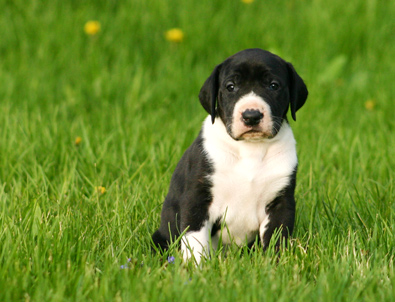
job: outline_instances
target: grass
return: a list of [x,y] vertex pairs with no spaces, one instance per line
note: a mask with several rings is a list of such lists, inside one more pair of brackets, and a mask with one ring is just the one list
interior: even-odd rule
[[[0,2],[0,58],[0,301],[197,301],[201,300],[292,301],[393,301],[395,296],[394,256],[395,252],[395,174],[394,69],[393,20],[395,5],[389,1],[282,1],[243,3],[239,1],[122,1],[52,1],[45,3],[16,0]],[[158,225],[161,206],[174,168],[181,155],[197,134],[205,114],[197,99],[200,87],[215,65],[235,52],[248,47],[258,47],[270,50],[291,61],[308,86],[310,93],[308,101],[292,124],[298,143],[299,168],[297,192],[297,214],[296,229],[290,247],[278,259],[270,249],[266,253],[256,250],[249,254],[233,248],[226,258],[217,254],[198,268],[182,265],[179,251],[173,250],[163,257],[150,252],[150,235]],[[180,27],[185,33],[185,39],[178,44],[165,41],[164,32],[173,27]],[[102,29],[96,36],[87,36],[82,29],[88,20],[99,20]],[[165,260],[169,254],[176,258],[171,265]],[[105,187],[106,192],[99,193],[98,186]],[[81,137],[81,144],[75,145],[76,137]]]

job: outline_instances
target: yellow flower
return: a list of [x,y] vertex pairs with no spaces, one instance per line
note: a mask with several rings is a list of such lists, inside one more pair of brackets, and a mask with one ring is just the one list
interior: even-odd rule
[[370,111],[372,111],[376,105],[376,102],[373,100],[367,100],[365,103],[365,108]]
[[82,138],[78,136],[79,137],[76,137],[75,141],[75,145],[78,146],[79,146],[82,141]]
[[99,186],[95,188],[98,193],[102,194],[106,193],[106,188],[102,186]]
[[184,34],[182,30],[178,28],[174,28],[167,31],[166,30],[165,36],[166,40],[170,41],[171,42],[179,43],[183,41],[184,37]]
[[251,4],[254,0],[241,0],[243,3],[247,4]]
[[100,22],[96,21],[89,21],[85,24],[84,29],[84,30],[87,35],[92,35],[90,36],[96,35],[99,31],[100,33],[101,26]]

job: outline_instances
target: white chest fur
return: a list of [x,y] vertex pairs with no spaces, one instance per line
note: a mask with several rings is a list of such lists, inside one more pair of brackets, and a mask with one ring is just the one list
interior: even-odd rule
[[258,232],[262,233],[269,221],[265,208],[289,183],[291,175],[297,164],[295,141],[292,131],[288,124],[284,122],[279,132],[274,138],[258,142],[235,141],[227,133],[224,125],[218,117],[213,125],[208,117],[203,124],[204,147],[208,157],[214,165],[214,173],[211,177],[213,201],[209,209],[210,225],[220,218],[225,222],[225,230],[222,234],[222,241],[226,244],[233,242],[237,244],[242,244],[253,239]]

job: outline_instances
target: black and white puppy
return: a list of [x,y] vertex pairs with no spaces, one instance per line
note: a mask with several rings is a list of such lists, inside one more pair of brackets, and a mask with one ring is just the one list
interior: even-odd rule
[[174,241],[186,230],[180,242],[184,260],[194,258],[198,264],[202,256],[206,256],[210,245],[215,249],[221,237],[223,244],[252,244],[258,235],[265,250],[275,230],[280,228],[283,240],[290,236],[294,228],[295,206],[294,192],[296,183],[297,159],[294,137],[286,116],[289,107],[294,121],[296,112],[305,103],[308,93],[306,86],[291,64],[270,52],[259,49],[247,49],[232,56],[216,67],[201,89],[199,96],[200,101],[205,110],[209,113],[197,138],[186,151],[177,166],[172,177],[168,194],[163,205],[160,228],[152,235],[154,244],[165,250],[171,241]]

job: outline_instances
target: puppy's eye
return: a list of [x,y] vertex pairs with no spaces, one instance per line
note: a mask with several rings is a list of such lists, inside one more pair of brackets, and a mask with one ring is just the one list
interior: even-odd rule
[[269,89],[275,91],[279,89],[280,85],[276,82],[272,82],[271,84],[270,82]]
[[233,83],[229,83],[226,85],[226,89],[230,92],[233,92],[235,89],[235,85]]

